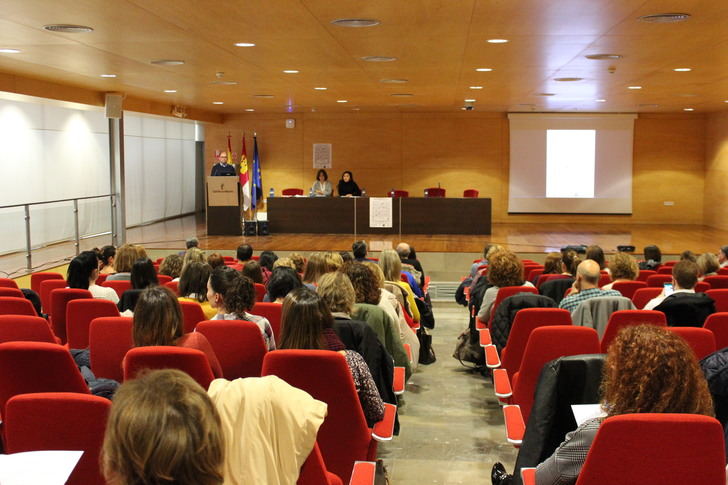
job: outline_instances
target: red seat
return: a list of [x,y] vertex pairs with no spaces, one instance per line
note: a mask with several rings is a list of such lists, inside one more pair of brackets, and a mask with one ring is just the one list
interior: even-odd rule
[[55,279],[64,280],[64,278],[61,274],[53,272],[39,272],[31,274],[31,289],[40,295],[41,291],[41,283],[46,280]]
[[426,188],[424,193],[426,198],[439,197],[446,197],[446,189],[437,187],[432,187],[430,188]]
[[15,341],[28,341],[54,343],[58,343],[55,338],[51,330],[47,321],[43,318],[37,316],[19,315],[0,315],[0,343]]
[[677,260],[672,260],[661,263],[664,266],[669,266],[671,267],[675,265],[680,261]]
[[702,327],[713,332],[716,342],[716,349],[722,349],[728,346],[728,312],[720,312],[709,315]]
[[665,283],[672,283],[672,276],[670,275],[657,274],[648,277],[646,282],[648,287],[656,287],[663,288]]
[[337,352],[313,350],[278,350],[266,354],[263,364],[262,375],[276,375],[291,385],[307,392],[315,398],[328,404],[328,414],[316,437],[328,469],[344,480],[351,476],[355,461],[372,461],[376,458],[377,440],[390,440],[396,406],[386,404],[385,419],[372,429],[368,428],[365,417],[358,398],[350,370],[343,355]]
[[117,306],[112,301],[92,298],[93,299],[78,299],[68,302],[66,309],[66,334],[68,347],[72,349],[86,349],[89,345],[89,329],[92,320],[98,317],[119,317],[119,312]]
[[673,265],[668,265],[670,266],[663,266],[657,269],[657,274],[666,275],[672,275]]
[[[302,466],[296,484],[299,485],[343,485],[342,480],[336,475],[328,471],[322,457],[318,443],[315,443],[313,449]],[[352,477],[349,485],[365,484],[370,485],[374,483],[374,475],[372,472],[370,481],[364,477],[358,478]],[[360,462],[367,464],[374,464],[371,462]],[[356,466],[353,473],[357,474]],[[361,482],[355,481],[362,478]]]
[[466,198],[478,198],[479,194],[479,191],[475,189],[466,189],[465,191],[464,189],[463,197]]
[[50,314],[51,310],[50,294],[52,290],[67,287],[67,282],[63,279],[56,279],[54,278],[45,280],[40,283],[40,290],[39,295],[41,302],[42,309],[46,314]]
[[268,302],[257,302],[250,312],[252,314],[262,316],[268,319],[275,337],[277,343],[280,335],[282,305],[278,303]]
[[164,285],[167,283],[171,282],[173,279],[171,276],[158,274],[157,276],[158,284],[160,285]]
[[120,299],[124,292],[128,290],[132,289],[131,281],[125,280],[107,280],[100,286],[108,287],[114,289],[119,297]]
[[23,293],[20,289],[16,288],[4,287],[0,287],[0,297],[7,297],[24,298],[24,294]]
[[715,302],[716,312],[728,312],[728,289],[710,289],[704,293],[712,298]]
[[698,281],[694,287],[694,291],[697,293],[704,293],[711,289],[712,289],[710,284],[704,281]]
[[179,301],[182,312],[184,323],[184,333],[189,333],[194,331],[197,324],[206,319],[204,312],[200,304],[196,302],[184,301]]
[[405,190],[391,190],[388,194],[389,197],[398,198],[404,198],[409,197],[409,192]]
[[177,369],[187,373],[206,390],[214,378],[209,362],[205,354],[201,351],[194,349],[171,346],[149,346],[132,348],[128,351],[123,361],[122,367],[125,380],[133,379],[142,369]]
[[538,279],[536,285],[537,288],[541,288],[539,287],[545,282],[558,279],[564,279],[571,278],[571,276],[569,275],[557,274],[541,274]]
[[524,268],[524,273],[526,276],[526,280],[532,282],[533,282],[534,279],[539,277],[543,274],[544,270],[543,268],[534,268],[530,269],[526,272]]
[[20,315],[37,316],[36,311],[31,302],[23,297],[0,297],[0,315]]
[[657,274],[657,271],[651,270],[640,270],[636,280],[638,281],[642,281],[646,282],[648,277]]
[[487,327],[490,328],[496,311],[501,302],[507,298],[516,294],[523,292],[535,294],[538,294],[538,290],[531,286],[513,286],[509,287],[505,287],[499,288],[497,295],[491,308],[490,315]]
[[102,285],[103,282],[108,278],[109,274],[99,274],[95,282],[96,285]]
[[301,196],[305,193],[302,189],[298,188],[287,188],[282,190],[282,195],[285,196]]
[[195,330],[204,335],[211,345],[221,365],[224,377],[229,380],[250,377],[260,377],[263,360],[267,349],[259,327],[255,322],[233,320],[207,320],[199,323]]
[[717,276],[709,276],[705,277],[703,281],[711,285],[711,289],[728,289],[728,275],[719,275]]
[[80,299],[93,299],[92,295],[88,290],[71,288],[53,289],[50,294],[51,311],[50,312],[50,320],[54,334],[61,339],[61,342],[65,344],[67,340],[66,329],[66,311],[68,303],[73,300]]
[[263,302],[265,296],[267,292],[267,289],[265,285],[258,283],[254,283],[255,289],[256,298],[256,302]]
[[228,262],[235,262],[237,261],[233,256],[225,255],[227,256],[223,256],[223,260],[227,263]]
[[659,311],[649,310],[621,310],[613,312],[610,316],[600,343],[602,353],[606,353],[609,346],[623,328],[643,324],[649,324],[663,327],[667,325],[665,314]]
[[31,393],[48,392],[71,392],[85,394],[91,394],[69,351],[61,345],[42,342],[8,342],[0,344],[0,369],[12,369],[12,372],[0,372],[0,414],[5,416],[6,412],[5,406],[8,400],[15,395]]
[[20,289],[15,281],[15,280],[8,278],[0,278],[0,288],[9,288]]
[[178,281],[169,281],[171,282],[164,283],[163,287],[164,286],[170,289],[175,295],[180,296],[179,294]]
[[649,287],[636,290],[631,299],[633,303],[637,309],[643,309],[647,304],[650,300],[660,295],[662,291],[662,287]]
[[705,328],[687,327],[668,327],[669,330],[672,331],[684,339],[693,350],[698,360],[699,360],[716,351],[716,340],[713,332]]
[[102,317],[93,319],[90,325],[89,336],[90,366],[96,377],[113,379],[119,382],[123,382],[122,362],[126,354],[133,346],[133,319],[128,317]]
[[718,275],[728,275],[728,267],[722,267],[724,268],[719,268],[718,273]]
[[602,272],[599,279],[598,285],[600,288],[612,282],[611,276],[608,273]]
[[82,450],[83,454],[66,483],[72,485],[106,485],[101,472],[99,457],[104,439],[106,423],[112,402],[102,397],[72,393],[48,393],[26,394],[15,396],[8,401],[5,422],[6,453],[13,453],[46,450]]
[[618,291],[625,297],[631,299],[635,292],[639,289],[643,288],[647,288],[647,283],[642,281],[618,281],[613,284],[612,289]]

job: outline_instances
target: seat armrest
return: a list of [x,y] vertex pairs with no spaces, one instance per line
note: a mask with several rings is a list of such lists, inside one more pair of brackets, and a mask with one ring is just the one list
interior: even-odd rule
[[495,345],[488,345],[484,347],[485,353],[485,361],[488,368],[495,369],[501,367],[501,362]]
[[360,461],[355,461],[352,473],[350,480],[349,485],[373,485],[374,483],[376,472],[376,462]]
[[492,341],[491,337],[490,330],[486,328],[482,328],[484,329],[479,329],[479,335],[480,345],[484,347],[488,345],[492,345]]
[[536,467],[530,468],[522,468],[521,473],[522,481],[523,485],[535,485],[536,481]]
[[372,430],[372,437],[377,441],[390,441],[393,436],[394,426],[397,409],[397,406],[389,403],[384,403],[385,410],[383,419],[375,424]]
[[482,322],[480,319],[476,317],[475,326],[476,324],[476,329],[480,330],[488,328],[487,324],[486,322]]
[[400,395],[404,393],[405,389],[405,377],[406,375],[404,367],[396,366],[398,367],[394,367],[393,380],[393,390],[395,395]]
[[503,409],[506,431],[506,437],[508,442],[514,445],[521,445],[525,431],[525,424],[519,405],[505,405]]
[[498,368],[493,370],[493,374],[494,390],[497,397],[502,398],[508,398],[512,396],[512,389],[507,370]]
[[403,344],[403,346],[407,355],[409,363],[413,363],[412,349],[411,348],[410,344]]

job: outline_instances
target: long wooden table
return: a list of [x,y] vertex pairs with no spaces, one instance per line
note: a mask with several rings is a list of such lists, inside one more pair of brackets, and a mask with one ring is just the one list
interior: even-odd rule
[[366,234],[460,234],[487,235],[491,234],[491,198],[396,198],[392,200],[392,228],[370,227],[369,212],[370,203],[368,197],[345,198],[297,197],[274,197],[267,200],[267,210],[270,233]]

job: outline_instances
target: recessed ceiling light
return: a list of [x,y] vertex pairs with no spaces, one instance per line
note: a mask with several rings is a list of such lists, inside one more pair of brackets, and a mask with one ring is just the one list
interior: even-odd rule
[[165,88],[164,93],[175,93],[178,91],[174,89],[166,89]]
[[687,111],[694,111],[694,108],[685,108],[682,110]]
[[100,77],[105,78],[115,78],[118,76],[115,74],[101,74]]
[[340,99],[342,100],[338,100],[335,102],[340,103],[347,103],[348,101],[349,100]]
[[654,14],[641,16],[636,19],[643,22],[654,23],[672,23],[684,21],[689,19],[691,15],[687,13],[662,13],[658,14]]
[[725,103],[728,103],[728,100],[724,100]]
[[217,85],[223,85],[228,86],[233,85],[237,85],[240,83],[236,81],[226,80],[218,80],[220,79],[210,82],[210,84]]
[[597,102],[601,103],[606,102],[606,99],[596,99],[595,102]]
[[314,87],[313,89],[315,90],[324,91],[328,89],[329,88],[323,87]]
[[335,19],[330,23],[338,26],[355,28],[368,27],[379,25],[380,21],[375,19],[355,18],[346,18],[342,19]]
[[240,42],[233,44],[238,47],[252,47],[256,45],[255,43],[245,42]]
[[464,102],[469,103],[473,103],[477,101],[476,99],[468,98],[469,99],[464,99]]
[[403,84],[408,82],[408,80],[406,79],[381,79],[380,81],[381,83],[394,84]]
[[0,48],[0,53],[13,54],[19,53],[22,52],[18,49],[10,48]]
[[219,105],[221,105],[225,103],[221,101],[220,101],[213,101],[212,104]]
[[362,59],[361,60],[368,62],[392,62],[397,60],[397,58],[396,57],[384,56],[365,56],[360,58]]
[[577,77],[561,77],[557,78],[554,78],[554,81],[561,82],[575,82],[583,80],[583,78]]
[[478,90],[483,89],[483,86],[470,86],[469,89],[474,90]]
[[151,64],[160,65],[171,66],[182,65],[186,64],[184,60],[170,59],[155,59],[150,61]]
[[637,106],[644,108],[655,108],[659,107],[659,104],[653,104],[648,103],[644,104],[640,104]]
[[622,58],[624,56],[617,54],[589,54],[591,55],[586,55],[585,58],[592,60],[617,60]]
[[252,108],[246,108],[245,111],[248,112],[253,112],[256,110]]
[[358,107],[353,107],[352,110],[354,111],[358,111],[361,109]]
[[628,89],[633,90],[637,90],[642,89],[642,86],[628,86]]
[[674,68],[673,71],[678,72],[689,72],[693,69],[689,68]]
[[300,72],[299,70],[291,69],[286,69],[288,70],[283,70],[284,73],[289,74],[296,74]]
[[493,44],[500,44],[506,43],[510,42],[506,39],[488,39],[487,42]]
[[256,94],[252,96],[256,98],[270,99],[274,97],[274,95],[268,94]]
[[79,25],[67,24],[49,24],[43,26],[43,29],[54,32],[67,33],[84,33],[93,32],[94,29],[92,27]]
[[415,96],[411,93],[395,93],[390,95],[390,96],[395,97],[410,97]]
[[476,68],[475,70],[479,72],[490,72],[494,70],[491,68]]

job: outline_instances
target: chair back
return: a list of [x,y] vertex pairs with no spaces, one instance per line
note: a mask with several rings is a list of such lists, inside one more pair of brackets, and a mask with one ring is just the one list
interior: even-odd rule
[[83,454],[66,483],[72,485],[106,485],[102,475],[99,458],[104,438],[107,420],[112,401],[98,396],[61,392],[48,393],[26,394],[15,396],[8,401],[5,419],[5,436],[8,453],[47,450],[82,450]]
[[536,285],[537,289],[538,288],[545,282],[554,280],[559,279],[564,279],[571,278],[571,276],[569,275],[557,274],[541,274],[538,279]]
[[672,275],[673,265],[668,265],[670,266],[664,266],[660,267],[656,270],[657,274],[666,275]]
[[534,391],[540,374],[543,367],[546,363],[559,357],[574,355],[599,353],[600,349],[598,336],[596,330],[587,327],[569,326],[547,326],[534,329],[531,333],[526,346],[519,371],[512,377],[513,391],[513,401],[521,407],[524,422],[528,422],[528,418],[533,402]]
[[530,268],[530,269],[526,271],[524,267],[524,269],[525,279],[533,283],[533,280],[538,278],[539,277],[543,274],[544,270],[544,269],[539,267],[537,268]]
[[40,292],[38,293],[41,300],[41,304],[43,312],[47,314],[51,314],[51,306],[50,295],[51,291],[55,289],[66,288],[68,283],[63,279],[52,278],[42,281],[40,284]]
[[643,309],[647,304],[651,300],[661,294],[663,288],[657,287],[649,287],[636,290],[631,299],[633,303],[637,309]]
[[102,285],[103,282],[108,278],[109,274],[99,274],[96,280],[95,284],[98,285]]
[[724,268],[719,268],[718,273],[718,275],[728,275],[728,267],[722,267]]
[[198,302],[183,301],[179,301],[182,312],[184,323],[184,333],[189,333],[194,331],[197,324],[207,319],[201,306]]
[[704,324],[703,328],[710,330],[714,335],[716,342],[716,349],[719,350],[728,347],[728,312],[720,312],[709,315]]
[[265,296],[267,291],[267,289],[265,285],[258,283],[254,283],[255,292],[256,296],[256,302],[263,302]]
[[0,285],[0,297],[7,297],[24,298],[24,294],[23,293],[20,289],[16,288],[6,287],[1,287]]
[[295,485],[342,485],[342,480],[334,474],[328,471],[319,447],[318,443],[314,443],[314,446],[308,457],[301,467],[298,479]]
[[251,377],[260,377],[263,360],[267,349],[259,327],[256,323],[247,321],[233,320],[204,320],[197,325],[196,331],[204,335],[211,345],[221,365],[224,377],[229,380]]
[[101,286],[108,287],[114,289],[119,297],[120,299],[124,292],[133,288],[130,280],[110,280],[106,279]]
[[437,187],[429,187],[431,188],[426,188],[424,192],[424,196],[427,198],[436,197],[446,197],[446,189]]
[[409,192],[405,190],[394,189],[396,190],[391,190],[388,194],[389,197],[398,198],[409,197]]
[[493,319],[498,307],[502,301],[509,297],[517,294],[523,292],[535,294],[538,294],[538,290],[536,288],[529,286],[513,286],[509,287],[505,287],[499,288],[495,299],[490,312],[490,319],[488,323],[488,328],[490,328]]
[[607,273],[600,273],[600,277],[599,280],[598,285],[600,288],[612,282],[611,276]]
[[705,277],[703,281],[709,284],[712,289],[728,289],[728,275],[719,275],[715,276],[709,276]]
[[0,372],[0,414],[5,417],[6,411],[6,403],[11,397],[21,394],[45,392],[73,392],[85,394],[91,394],[69,351],[61,345],[42,342],[7,342],[0,344],[0,369],[12,369],[12,372]]
[[296,195],[302,196],[304,193],[303,189],[297,188],[287,188],[282,190],[282,196],[298,196]]
[[683,338],[693,350],[698,360],[702,359],[708,355],[716,351],[716,340],[714,334],[709,329],[694,327],[668,327],[668,329]]
[[656,287],[660,288],[664,287],[664,283],[672,283],[672,276],[663,274],[657,274],[648,277],[646,282],[648,287]]
[[123,382],[122,362],[127,352],[134,347],[133,340],[133,319],[129,317],[100,317],[91,321],[89,335],[90,366],[96,377],[113,379],[119,382]]
[[171,282],[173,279],[171,276],[167,275],[158,274],[157,276],[158,284],[160,285],[164,285],[167,283]]
[[639,272],[636,281],[640,281],[647,282],[647,278],[650,276],[657,274],[657,271],[651,270],[639,270]]
[[704,281],[698,281],[694,287],[694,291],[697,293],[704,293],[711,289],[712,289],[711,285],[708,283]]
[[68,347],[74,349],[86,349],[89,345],[89,329],[92,320],[98,317],[117,317],[120,315],[116,304],[109,300],[92,298],[93,299],[78,299],[68,302],[66,309],[66,334]]
[[272,329],[276,342],[278,342],[280,334],[281,320],[282,305],[277,303],[267,302],[257,302],[250,311],[250,314],[262,316],[268,319]]
[[643,288],[647,288],[647,283],[642,281],[618,281],[613,284],[612,289],[618,291],[625,297],[631,299],[635,292],[639,289]]
[[317,438],[325,462],[330,470],[340,477],[350,477],[355,461],[364,461],[368,459],[370,445],[372,438],[356,392],[352,376],[344,356],[337,352],[313,350],[278,350],[266,354],[263,364],[262,375],[276,375],[291,385],[307,392],[316,399],[325,402],[328,406],[328,414],[318,433]]
[[187,373],[206,390],[214,378],[209,362],[205,354],[200,350],[170,346],[134,347],[128,351],[123,361],[124,380],[134,379],[142,369],[177,369]]
[[508,370],[511,376],[519,370],[527,343],[532,331],[536,328],[546,326],[564,325],[568,326],[572,324],[571,319],[571,315],[568,310],[555,308],[524,308],[516,313],[508,338],[506,346],[501,353],[501,359],[502,367]]
[[464,189],[463,197],[466,198],[478,198],[479,194],[479,191],[475,189],[466,189],[465,191]]
[[713,299],[715,303],[716,312],[728,312],[728,289],[711,289],[705,292],[705,293]]
[[[610,485],[622,483],[638,483],[642,485],[682,485],[686,483],[686,470],[691,476],[689,482],[704,485],[721,485],[725,483],[725,447],[722,427],[715,418],[700,415],[663,413],[657,414],[640,413],[608,417],[600,426],[575,485]],[[660,450],[646,456],[645,450]]]
[[19,289],[19,288],[15,280],[8,278],[0,278],[0,288],[10,288]]
[[178,281],[170,281],[162,285],[170,289],[175,295],[180,296],[179,293],[179,285]]
[[30,341],[52,343],[57,343],[47,321],[43,318],[37,316],[19,315],[0,315],[0,343],[16,341]]
[[19,315],[38,316],[31,302],[23,297],[12,297],[0,296],[0,315]]
[[609,346],[623,328],[643,324],[649,324],[663,327],[667,325],[665,314],[659,311],[649,310],[621,310],[613,312],[610,316],[600,343],[602,353],[606,353]]
[[680,261],[676,260],[669,260],[671,261],[667,261],[660,264],[663,266],[669,266],[671,267],[675,265]]
[[59,288],[51,291],[50,296],[51,309],[50,310],[50,320],[55,335],[61,339],[61,342],[65,344],[67,340],[66,329],[66,311],[68,303],[73,300],[80,299],[94,299],[88,290],[71,288]]
[[64,278],[61,274],[53,272],[39,272],[31,274],[31,289],[40,295],[41,289],[41,283],[46,280],[55,279],[64,280]]

